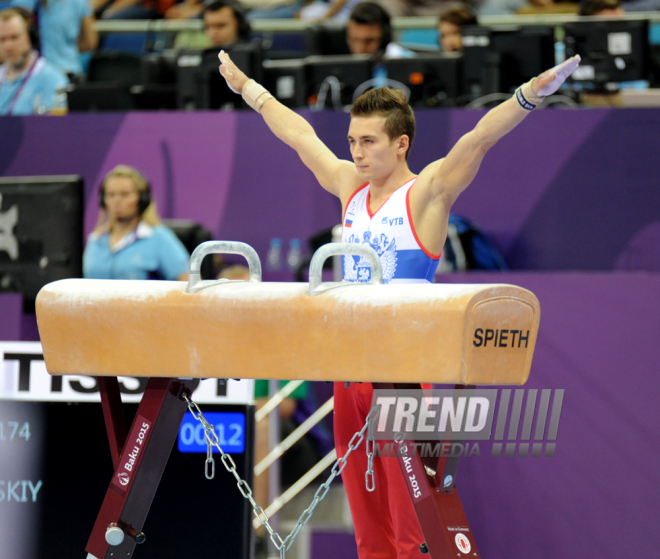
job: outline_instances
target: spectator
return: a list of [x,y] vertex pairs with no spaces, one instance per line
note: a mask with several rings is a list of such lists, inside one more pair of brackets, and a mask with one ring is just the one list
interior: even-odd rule
[[308,4],[300,10],[299,16],[302,20],[318,22],[330,19],[337,21],[345,21],[349,18],[352,8],[361,0],[330,0],[329,2],[323,1],[314,1]]
[[83,69],[80,57],[81,52],[95,50],[98,45],[98,35],[94,27],[94,18],[89,0],[14,0],[13,5],[18,6],[39,14],[39,30],[40,52],[47,60],[59,68],[62,72],[75,75],[81,74]]
[[164,17],[167,19],[191,19],[198,18],[202,12],[204,7],[203,3],[199,0],[183,0],[182,2],[174,4],[165,12]]
[[[389,13],[393,17],[426,16],[438,16],[449,7],[456,3],[449,0],[380,0],[379,2]],[[472,7],[472,1],[468,0],[468,2]]]
[[356,5],[351,12],[346,28],[346,40],[351,54],[367,54],[383,56],[387,58],[395,58],[412,56],[415,54],[392,41],[390,20],[390,16],[384,8],[375,2],[363,2]]
[[455,7],[444,12],[440,17],[438,26],[439,44],[444,52],[462,52],[463,48],[462,35],[462,28],[464,27],[478,24],[477,18],[469,9],[460,7]]
[[0,115],[25,115],[45,112],[51,109],[59,88],[65,87],[68,83],[67,77],[53,65],[34,51],[29,31],[30,27],[30,14],[19,8],[8,8],[0,12],[0,59],[5,60],[0,70]]
[[151,193],[150,186],[145,177],[133,167],[119,165],[107,174],[99,190],[99,200],[101,209],[95,230],[90,234],[83,258],[83,274],[85,278],[106,279],[151,279],[186,280],[188,276],[188,254],[183,245],[171,230],[161,224]]
[[153,19],[165,16],[168,10],[172,8],[177,0],[113,0],[109,3],[105,0],[92,0],[95,11],[101,14],[102,19]]
[[618,0],[589,0],[581,3],[579,15],[584,16],[596,16],[621,17],[625,15],[625,11]]
[[214,47],[228,47],[235,43],[246,42],[250,40],[251,30],[250,25],[242,8],[230,0],[215,0],[203,4],[197,0],[190,0],[172,7],[165,16],[171,19],[180,19],[184,17],[192,17],[197,9],[197,15],[202,14],[204,25],[204,32],[192,31],[184,31],[178,34],[175,41],[175,48],[200,49]]
[[579,10],[579,4],[572,0],[552,1],[554,0],[529,0],[531,1],[514,12],[519,15],[537,15],[560,14],[577,14]]
[[249,41],[250,37],[251,29],[245,14],[241,8],[234,4],[220,0],[216,0],[206,5],[203,10],[204,32],[209,39],[212,46],[217,47],[225,47],[236,43]]
[[241,5],[249,10],[247,16],[250,21],[257,19],[287,19],[296,18],[303,5],[300,0],[241,0]]

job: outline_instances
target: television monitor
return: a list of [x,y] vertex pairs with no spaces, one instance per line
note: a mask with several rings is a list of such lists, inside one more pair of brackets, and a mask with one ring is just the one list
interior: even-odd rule
[[[203,50],[187,50],[181,51],[177,59],[177,103],[179,108],[188,110],[203,109],[239,108],[244,109],[249,108],[242,98],[229,89],[224,79],[219,72],[219,64],[218,55],[221,48],[212,48]],[[260,43],[249,42],[237,44],[225,49],[230,55],[237,67],[258,82],[262,81],[262,52]]]
[[479,26],[468,26],[463,29],[462,88],[466,100],[471,101],[486,95],[501,92],[500,83],[500,74],[501,58],[499,53],[490,49],[490,33],[487,28]]
[[177,93],[175,85],[163,84],[145,84],[143,85],[136,85],[131,87],[130,91],[135,109],[147,111],[154,110],[177,110]]
[[409,103],[413,106],[451,106],[456,104],[461,92],[461,63],[462,55],[455,53],[430,53],[428,54],[419,54],[414,58],[389,59],[385,61],[388,78],[400,82],[409,87],[411,92]]
[[19,292],[23,294],[26,311],[33,311],[36,294],[46,284],[60,279],[82,277],[83,231],[84,204],[83,199],[83,178],[75,175],[60,176],[20,177],[0,177],[0,291]]
[[136,54],[111,50],[101,50],[94,53],[90,60],[86,76],[86,81],[91,82],[117,82],[123,85],[131,86],[141,83],[142,79],[142,62],[141,57]]
[[129,111],[134,109],[134,102],[128,86],[117,82],[83,82],[76,84],[70,84],[66,89],[68,108],[69,112],[84,112]]
[[[497,85],[500,93],[513,93],[516,88],[555,65],[555,32],[553,26],[513,26],[490,28],[471,26],[463,30],[464,58],[466,65],[467,92],[477,90],[473,85],[480,80],[484,80],[481,85],[484,94],[493,92],[493,85]],[[498,85],[493,79],[492,72],[483,71],[492,67],[499,57]]]
[[263,64],[263,81],[264,87],[272,93],[278,101],[290,108],[300,108],[308,105],[306,66],[304,59],[291,59],[289,60],[265,60]]
[[529,26],[511,30],[494,30],[491,34],[491,44],[494,50],[499,53],[501,60],[500,72],[501,88],[503,92],[512,93],[521,85],[551,68],[555,65],[555,32],[554,27],[546,26]]
[[[362,84],[372,78],[374,66],[374,58],[370,55],[338,55],[336,56],[311,56],[306,58],[308,93],[311,96],[317,96],[324,81],[331,76],[337,78],[340,86],[340,101],[342,106],[351,105],[354,91]],[[325,101],[329,106],[332,102],[332,96],[329,91]]]
[[620,20],[604,19],[600,21],[564,23],[566,54],[567,58],[578,53],[582,59],[581,64],[571,77],[572,82],[590,83],[596,88],[603,88],[605,84],[628,81],[647,80],[650,74],[649,59],[649,25],[647,20]]
[[177,61],[179,53],[178,49],[166,49],[159,52],[149,53],[143,56],[141,60],[141,72],[142,78],[141,83],[144,85],[175,85],[177,74]]
[[306,32],[305,43],[305,47],[307,52],[313,55],[348,55],[350,52],[346,38],[346,27],[345,23],[327,22],[309,27]]

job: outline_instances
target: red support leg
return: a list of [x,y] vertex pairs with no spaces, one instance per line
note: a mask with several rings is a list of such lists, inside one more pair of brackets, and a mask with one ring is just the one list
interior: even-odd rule
[[[418,453],[413,453],[412,448],[406,457],[399,453],[398,459],[423,534],[430,559],[475,559],[480,557],[454,482],[458,459],[448,459],[454,461],[449,464],[447,458],[440,457],[437,461],[421,458]],[[404,389],[417,388],[421,389],[420,385],[384,383],[374,383],[374,389]],[[444,487],[443,479],[448,467],[455,472],[450,487]],[[429,441],[405,441],[411,443],[420,443]]]
[[122,405],[120,392],[117,377],[96,377],[100,391],[102,407],[108,436],[112,460],[114,469],[116,470],[119,462],[121,452],[127,436],[127,428],[125,415]]
[[107,403],[104,409],[107,424],[109,415],[114,438],[109,428],[112,449],[113,437],[118,447],[123,446],[119,460],[86,548],[88,559],[122,559],[132,556],[136,543],[143,541],[142,528],[170,454],[187,406],[181,396],[185,391],[190,395],[199,383],[198,379],[185,380],[177,379],[153,378],[149,381],[132,426],[124,444],[120,445],[116,420],[119,414],[117,399],[109,395],[113,388],[107,392]]

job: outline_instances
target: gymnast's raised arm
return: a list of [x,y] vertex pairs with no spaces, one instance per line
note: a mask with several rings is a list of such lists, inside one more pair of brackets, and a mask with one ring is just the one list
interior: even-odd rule
[[312,171],[323,188],[337,196],[344,202],[361,183],[354,164],[336,157],[324,143],[319,139],[311,125],[302,117],[283,105],[236,67],[226,53],[222,51],[219,56],[221,64],[220,72],[234,92],[242,94],[247,103],[261,114],[269,128],[277,137],[295,150],[305,165]]
[[[429,202],[434,198],[442,198],[445,206],[449,209],[460,193],[472,182],[487,151],[522,121],[534,107],[542,102],[543,98],[556,92],[566,79],[577,67],[580,61],[580,56],[574,56],[563,63],[545,72],[538,77],[520,87],[514,96],[490,111],[479,121],[475,128],[460,139],[445,158],[432,163],[423,170],[419,178],[425,177],[426,192]],[[519,151],[523,152],[528,146],[521,146]]]

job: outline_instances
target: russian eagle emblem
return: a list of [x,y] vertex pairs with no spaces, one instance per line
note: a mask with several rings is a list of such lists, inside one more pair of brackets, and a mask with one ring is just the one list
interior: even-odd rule
[[[366,231],[363,235],[362,241],[354,234],[348,239],[348,243],[367,244],[376,251],[380,258],[383,271],[383,283],[388,284],[395,275],[397,264],[396,240],[393,237],[390,241],[386,235],[382,234],[378,235],[372,239],[372,231]],[[350,255],[343,255],[344,275],[344,279],[348,281],[357,282],[369,282],[371,278],[371,268],[367,260],[363,257]]]

